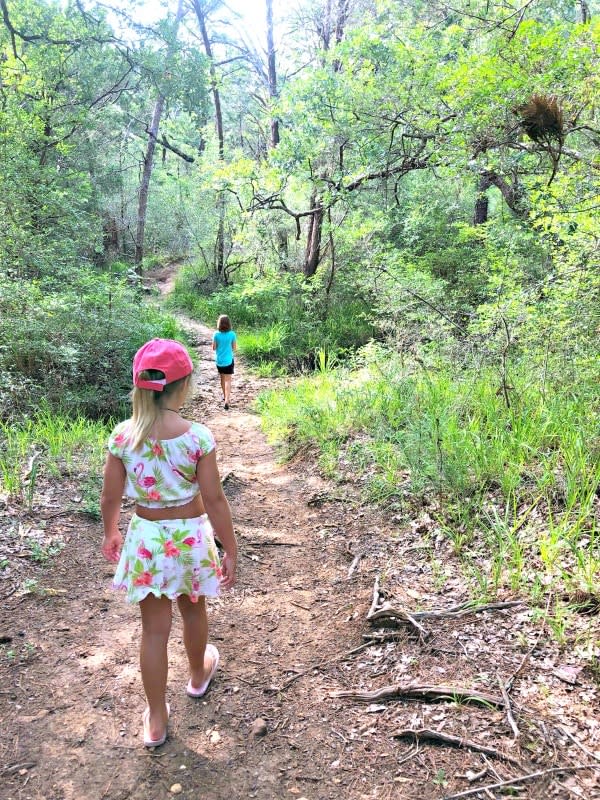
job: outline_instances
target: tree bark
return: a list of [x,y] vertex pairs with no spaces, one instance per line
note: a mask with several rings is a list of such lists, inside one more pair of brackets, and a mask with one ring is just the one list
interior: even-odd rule
[[[267,71],[269,82],[269,97],[272,104],[277,98],[277,68],[275,56],[275,46],[273,34],[273,0],[266,0],[267,8]],[[274,148],[279,144],[279,120],[275,117],[271,117],[271,147]]]
[[589,24],[591,21],[591,14],[587,0],[578,0],[580,20],[581,24]]
[[[209,61],[209,70],[215,114],[215,123],[218,145],[218,154],[219,160],[224,161],[224,131],[221,101],[211,43],[206,24],[207,15],[203,4],[198,0],[193,0],[193,5],[198,21],[206,55]],[[219,192],[217,198],[218,226],[215,244],[215,270],[217,277],[221,280],[225,280],[225,208],[226,204],[224,192]]]
[[[311,209],[315,209],[311,215],[309,224],[304,264],[304,275],[309,278],[315,274],[321,259],[321,244],[324,215],[323,200],[315,191],[311,199]],[[339,44],[343,38],[352,0],[337,0],[335,12],[335,22],[332,21],[332,0],[327,0],[325,21],[320,31],[324,52],[329,49],[332,37],[334,38],[335,44]],[[340,72],[342,64],[339,60],[335,59],[332,65],[334,72]]]
[[[148,141],[144,158],[142,174],[138,196],[138,207],[134,262],[136,274],[141,275],[141,266],[144,255],[144,246],[146,217],[150,183],[154,162],[154,156],[160,123],[165,103],[165,94],[161,91],[158,96],[154,108],[151,123],[148,129]],[[179,25],[184,13],[183,0],[178,0],[178,4],[173,33],[173,41],[169,47],[166,60],[167,66],[171,59]]]
[[475,206],[474,221],[474,225],[484,224],[488,218],[488,200],[486,192],[491,186],[495,186],[501,193],[506,203],[513,213],[522,220],[527,218],[528,210],[523,191],[516,178],[512,183],[508,183],[503,177],[492,171],[485,171],[480,174],[478,189],[478,194]]
[[305,254],[304,269],[304,274],[308,279],[315,274],[321,258],[321,243],[324,212],[322,201],[315,193],[311,198],[310,207],[314,210],[310,217]]
[[484,174],[479,177],[478,192],[475,204],[473,223],[475,226],[484,224],[488,221],[489,201],[487,191],[490,187],[491,183],[488,176]]

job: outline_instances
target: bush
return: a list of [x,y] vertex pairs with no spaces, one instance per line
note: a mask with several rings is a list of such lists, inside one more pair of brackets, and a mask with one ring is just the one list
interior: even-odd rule
[[85,275],[76,287],[60,292],[46,292],[38,285],[0,281],[0,368],[4,377],[0,391],[0,419],[19,418],[42,407],[68,414],[104,419],[120,415],[125,411],[131,384],[131,361],[136,350],[152,336],[178,337],[179,329],[174,319],[139,303],[124,282],[112,283],[109,278]]

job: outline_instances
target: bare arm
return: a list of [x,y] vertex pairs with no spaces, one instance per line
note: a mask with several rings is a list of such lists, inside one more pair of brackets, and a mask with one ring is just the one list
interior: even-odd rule
[[237,544],[235,536],[230,508],[223,491],[216,460],[216,451],[215,449],[201,458],[198,463],[196,473],[204,505],[216,535],[225,550],[222,565],[223,576],[221,582],[222,588],[230,588],[235,584],[237,561]]
[[121,509],[121,503],[126,477],[126,472],[122,461],[108,452],[105,464],[103,484],[100,503],[104,529],[104,536],[102,544],[102,552],[106,559],[112,562],[118,561],[122,544],[122,538],[118,526]]

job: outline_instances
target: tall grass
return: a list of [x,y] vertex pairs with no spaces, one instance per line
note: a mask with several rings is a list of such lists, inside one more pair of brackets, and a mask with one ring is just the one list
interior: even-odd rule
[[[218,315],[227,313],[239,335],[240,352],[263,373],[274,374],[282,370],[299,371],[318,369],[319,352],[328,352],[328,358],[341,357],[367,342],[374,335],[374,328],[367,320],[365,303],[348,294],[340,294],[325,301],[314,285],[306,282],[300,273],[279,273],[258,278],[253,276],[228,287],[215,287],[202,271],[187,266],[178,275],[170,303],[209,325],[215,325]],[[274,364],[275,368],[268,369],[268,364]]]
[[0,492],[16,499],[26,500],[28,505],[32,505],[40,476],[55,477],[75,472],[87,476],[91,470],[99,476],[108,429],[103,423],[91,421],[82,417],[72,418],[54,414],[47,410],[43,410],[34,416],[18,424],[9,424],[0,421]]
[[407,515],[426,498],[436,525],[462,560],[473,559],[466,571],[485,570],[476,580],[493,592],[503,585],[515,590],[532,586],[541,573],[549,580],[590,589],[600,577],[598,526],[600,471],[600,414],[585,386],[581,392],[556,384],[553,392],[532,382],[526,365],[513,369],[509,406],[505,401],[494,369],[466,370],[456,375],[447,368],[406,370],[389,358],[372,360],[365,368],[354,370],[326,370],[296,383],[292,389],[265,394],[258,402],[268,431],[274,441],[284,442],[288,453],[308,443],[318,448],[322,467],[332,476],[356,479],[365,489],[367,498]]

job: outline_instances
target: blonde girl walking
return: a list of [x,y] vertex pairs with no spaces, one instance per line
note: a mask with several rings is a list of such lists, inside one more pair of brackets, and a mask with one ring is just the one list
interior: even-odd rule
[[[113,585],[125,591],[128,603],[139,603],[142,627],[140,665],[147,706],[142,717],[145,747],[158,747],[166,741],[170,708],[166,700],[168,665],[167,647],[172,621],[172,601],[176,601],[182,616],[184,643],[189,663],[189,680],[185,689],[189,697],[203,697],[219,664],[218,648],[208,642],[208,623],[205,599],[233,586],[236,578],[237,549],[230,509],[221,487],[213,435],[205,425],[184,419],[180,412],[190,389],[193,366],[187,350],[175,340],[151,339],[136,353],[133,363],[132,417],[116,426],[109,439],[101,501],[104,530],[102,554],[117,565]],[[135,500],[136,506],[124,542],[118,527],[123,493]],[[216,551],[213,529],[225,552],[221,562]]]

